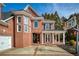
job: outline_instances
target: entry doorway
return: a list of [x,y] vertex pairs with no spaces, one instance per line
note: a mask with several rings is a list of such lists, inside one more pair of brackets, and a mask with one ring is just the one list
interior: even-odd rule
[[40,34],[36,33],[33,33],[33,43],[40,43]]

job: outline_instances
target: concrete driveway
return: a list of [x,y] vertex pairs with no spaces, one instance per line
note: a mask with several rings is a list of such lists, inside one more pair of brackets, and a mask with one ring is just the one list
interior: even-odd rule
[[55,45],[47,46],[43,45],[35,46],[36,45],[24,48],[14,48],[7,50],[6,50],[2,52],[0,52],[0,56],[73,56],[73,55],[61,48]]

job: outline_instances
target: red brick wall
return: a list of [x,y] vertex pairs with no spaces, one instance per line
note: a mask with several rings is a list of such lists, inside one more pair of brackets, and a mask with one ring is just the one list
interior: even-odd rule
[[32,45],[32,37],[31,33],[23,33],[23,47],[30,46]]
[[35,29],[34,26],[34,22],[33,20],[31,25],[32,27],[32,33],[41,33],[42,31],[42,26],[43,28],[42,22],[43,24],[42,20],[39,20],[39,23],[38,28]]
[[[42,22],[44,21],[40,20],[39,21],[39,27],[36,29],[33,28],[33,25],[34,21],[32,19],[31,24],[32,29],[31,27],[33,33],[34,32],[38,33],[42,32]],[[27,12],[30,12],[31,15],[35,17],[39,17],[38,16],[34,11],[33,12],[31,8],[28,8]]]
[[[8,26],[6,26],[0,25],[0,35],[11,36],[12,38],[12,47],[14,43],[13,38],[14,40],[13,33],[14,33],[13,30],[13,19],[12,19],[8,21],[7,20]],[[4,32],[4,30],[5,30],[5,31]]]
[[[29,46],[32,45],[32,34],[30,28],[32,27],[29,27],[29,31],[28,32],[24,32],[24,18],[23,20],[23,47]],[[29,19],[28,23],[29,22],[28,26],[30,26],[32,24],[30,23],[31,21],[30,17]]]
[[19,48],[22,47],[23,47],[23,25],[22,27],[23,21],[23,17],[21,15],[22,20],[21,21],[21,32],[17,32],[17,15],[15,18],[15,47],[18,47],[16,48],[20,47]]

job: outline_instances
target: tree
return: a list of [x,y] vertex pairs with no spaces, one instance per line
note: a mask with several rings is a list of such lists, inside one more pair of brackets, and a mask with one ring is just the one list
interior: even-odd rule
[[61,20],[57,12],[57,10],[54,14],[56,22],[55,27],[57,30],[62,30],[63,29],[62,25]]
[[48,20],[52,20],[56,21],[55,26],[55,27],[57,30],[62,29],[63,29],[61,21],[59,16],[57,12],[57,10],[54,14],[52,13],[48,13],[42,14],[43,17]]

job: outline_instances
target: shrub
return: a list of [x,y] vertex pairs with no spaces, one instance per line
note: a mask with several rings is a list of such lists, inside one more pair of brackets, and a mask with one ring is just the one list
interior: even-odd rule
[[70,45],[74,46],[75,42],[74,40],[70,40]]
[[66,41],[66,45],[69,45],[69,43],[70,42]]

